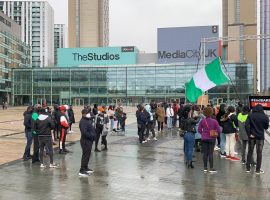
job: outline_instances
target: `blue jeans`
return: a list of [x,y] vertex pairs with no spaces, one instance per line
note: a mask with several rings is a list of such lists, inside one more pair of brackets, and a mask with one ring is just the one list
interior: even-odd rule
[[171,117],[167,117],[167,125],[168,129],[171,129],[172,128],[172,124],[173,118]]
[[194,146],[195,142],[195,138],[194,134],[190,132],[186,132],[184,136],[184,152],[186,160],[187,161],[192,161],[193,151]]
[[32,135],[32,131],[31,130],[29,131],[25,131],[25,136],[27,140],[27,145],[26,143],[25,151],[23,157],[25,158],[29,158],[30,156],[30,151],[32,143],[32,139],[33,139]]
[[[225,134],[224,133],[220,133],[220,150],[222,154],[225,152],[226,138]],[[226,153],[228,153],[227,151]]]

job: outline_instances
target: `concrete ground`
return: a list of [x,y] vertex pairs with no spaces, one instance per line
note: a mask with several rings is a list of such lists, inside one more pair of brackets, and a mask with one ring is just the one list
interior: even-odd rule
[[[129,120],[127,127],[126,136],[108,136],[109,143],[107,152],[92,152],[90,162],[90,166],[95,171],[90,177],[84,178],[79,178],[78,173],[80,165],[81,151],[79,142],[75,139],[79,134],[77,127],[75,126],[75,133],[71,134],[74,140],[74,144],[68,147],[72,152],[66,155],[61,155],[55,154],[55,161],[60,164],[60,169],[51,169],[47,168],[42,171],[38,165],[18,160],[0,165],[0,199],[96,199],[103,200],[112,199],[161,199],[211,199],[270,199],[270,150],[269,145],[266,141],[263,152],[263,162],[262,167],[266,173],[262,175],[255,175],[254,168],[251,174],[246,174],[244,166],[239,162],[234,162],[222,159],[215,153],[214,165],[218,172],[217,174],[203,173],[203,168],[201,154],[196,152],[194,159],[195,161],[195,169],[187,169],[184,164],[183,145],[183,140],[179,136],[177,131],[166,132],[158,135],[158,142],[151,141],[145,144],[139,144],[136,131],[135,117],[132,110],[128,116]],[[24,138],[19,134],[11,136],[7,136],[3,133],[0,137],[1,147],[1,159],[3,155],[3,149],[6,149],[5,157],[9,157],[9,154],[14,151],[14,147],[19,153]],[[22,122],[8,125],[1,130],[10,129],[15,133],[20,131],[19,127]],[[8,116],[8,111],[0,116]],[[19,155],[19,159],[22,154],[15,153],[11,155]],[[11,141],[16,141],[13,145]],[[9,117],[5,120],[9,121]],[[19,112],[14,110],[14,113]]]

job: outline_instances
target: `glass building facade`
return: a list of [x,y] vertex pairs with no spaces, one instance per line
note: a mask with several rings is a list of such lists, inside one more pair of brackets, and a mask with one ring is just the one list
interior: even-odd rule
[[[12,99],[14,105],[20,105],[32,103],[43,103],[45,100],[49,106],[54,103],[80,105],[91,104],[95,103],[114,104],[121,102],[125,105],[129,105],[133,106],[139,103],[154,101],[171,101],[178,98],[181,102],[185,101],[185,90],[184,85],[193,75],[197,70],[197,66],[181,65],[155,65],[151,66],[137,65],[135,66],[85,67],[61,68],[25,69],[13,69],[13,84]],[[210,90],[208,94],[210,98],[239,99],[245,100],[249,95],[253,93],[253,66],[250,64],[236,64],[226,64],[227,73],[232,79],[233,84],[220,86]]]
[[12,81],[12,74],[11,70],[15,68],[26,68],[31,66],[30,61],[30,47],[24,43],[20,41],[21,40],[16,37],[15,37],[9,33],[4,31],[0,31],[0,95],[1,101],[5,101],[9,102],[10,101]]

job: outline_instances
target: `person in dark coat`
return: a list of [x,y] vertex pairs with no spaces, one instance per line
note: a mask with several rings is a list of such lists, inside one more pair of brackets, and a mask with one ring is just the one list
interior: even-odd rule
[[31,125],[32,118],[33,108],[32,106],[28,106],[26,111],[25,111],[23,115],[24,115],[24,120],[25,132],[25,136],[27,141],[24,154],[23,156],[23,160],[26,161],[30,159],[30,151],[32,143],[33,138],[32,133],[32,123]]
[[81,137],[80,142],[82,150],[81,167],[80,166],[79,176],[87,177],[89,174],[94,172],[93,170],[88,167],[89,162],[93,143],[95,140],[96,133],[93,124],[90,119],[91,119],[90,109],[84,108],[82,111],[82,117],[79,123],[79,128],[81,133]]
[[249,173],[250,171],[250,166],[252,161],[252,157],[255,145],[256,145],[257,158],[256,173],[257,174],[261,174],[265,172],[261,169],[262,157],[262,152],[264,144],[264,140],[265,138],[264,133],[269,127],[269,117],[264,113],[262,105],[258,104],[252,110],[252,112],[248,117],[245,124],[245,128],[249,139],[248,146],[248,153],[246,165],[246,172]]
[[73,108],[71,104],[68,111],[69,119],[69,123],[70,129],[69,133],[73,133],[73,131],[71,129],[73,123],[75,123],[75,118]]

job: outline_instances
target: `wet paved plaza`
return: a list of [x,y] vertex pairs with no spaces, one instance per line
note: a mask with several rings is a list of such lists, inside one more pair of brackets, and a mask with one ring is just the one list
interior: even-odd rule
[[72,153],[65,155],[61,155],[55,154],[55,161],[60,164],[60,169],[48,169],[41,170],[38,165],[33,165],[29,162],[23,162],[19,160],[0,166],[0,199],[96,199],[100,200],[113,199],[119,200],[138,199],[169,199],[270,199],[270,177],[269,144],[265,143],[263,162],[264,175],[255,175],[254,171],[250,174],[246,174],[245,169],[240,162],[234,162],[221,159],[216,152],[215,159],[215,166],[218,171],[218,174],[204,174],[203,171],[201,153],[195,153],[195,169],[187,169],[184,164],[183,149],[183,141],[176,132],[169,132],[159,136],[158,141],[145,144],[139,144],[136,134],[136,126],[134,123],[127,126],[127,136],[109,136],[109,151],[100,153],[92,152],[90,167],[94,169],[94,173],[88,177],[78,177],[78,173],[80,165],[81,151],[79,142],[75,142],[74,145],[68,146]]

